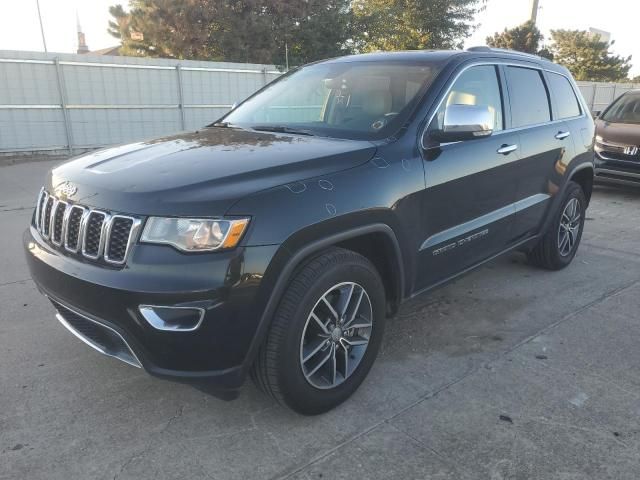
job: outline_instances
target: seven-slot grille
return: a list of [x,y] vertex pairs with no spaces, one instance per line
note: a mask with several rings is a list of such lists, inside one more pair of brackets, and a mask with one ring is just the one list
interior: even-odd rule
[[118,265],[124,264],[131,245],[141,224],[141,220],[127,215],[114,214],[61,200],[51,195],[43,188],[40,193],[36,204],[35,227],[42,236],[55,246],[62,247],[67,251],[81,255],[92,260],[103,260],[108,263]]

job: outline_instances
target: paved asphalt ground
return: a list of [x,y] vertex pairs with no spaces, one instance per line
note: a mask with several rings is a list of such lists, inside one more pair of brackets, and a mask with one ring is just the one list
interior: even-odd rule
[[382,351],[366,382],[349,402],[326,415],[306,419],[276,405],[248,383],[235,401],[223,400],[190,387],[159,380],[115,360],[101,356],[72,336],[54,319],[52,307],[39,295],[27,271],[21,248],[21,233],[29,222],[36,193],[52,161],[0,166],[0,479],[262,479],[277,478],[314,479],[634,479],[640,478],[640,190],[597,187],[589,211],[582,245],[572,266],[555,274],[529,267],[518,253],[501,258],[446,287],[406,304],[388,327]]

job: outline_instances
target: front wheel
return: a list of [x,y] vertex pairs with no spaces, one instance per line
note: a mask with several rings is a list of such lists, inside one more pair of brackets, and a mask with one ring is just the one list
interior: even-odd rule
[[346,400],[364,380],[376,357],[383,334],[385,315],[385,291],[377,270],[367,259],[352,251],[333,248],[306,263],[299,271],[287,289],[274,317],[269,333],[252,370],[252,377],[259,387],[279,402],[302,414],[312,415],[327,411]]
[[559,270],[570,264],[576,254],[581,238],[583,230],[587,203],[582,188],[576,182],[570,182],[565,193],[561,206],[555,216],[549,229],[529,254],[528,258],[531,263],[550,270]]

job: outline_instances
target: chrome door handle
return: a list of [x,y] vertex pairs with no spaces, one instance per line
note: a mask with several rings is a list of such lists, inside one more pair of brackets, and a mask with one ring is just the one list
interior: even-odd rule
[[555,136],[556,139],[561,140],[562,140],[570,136],[570,132],[568,131],[562,132],[564,131],[559,131]]
[[503,144],[497,151],[497,153],[501,154],[506,155],[514,151],[518,148],[518,145],[514,144],[510,145]]

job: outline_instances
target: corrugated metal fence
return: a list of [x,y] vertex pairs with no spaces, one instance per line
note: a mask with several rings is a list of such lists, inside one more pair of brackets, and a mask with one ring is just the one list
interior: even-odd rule
[[159,59],[7,51],[0,51],[0,153],[45,151],[54,152],[75,151],[128,142],[200,127],[218,118],[236,102],[243,99],[281,74],[274,65],[224,63]]
[[[273,65],[225,63],[160,59],[7,51],[0,51],[0,154],[43,151],[57,153],[90,149],[142,139],[200,127],[218,118],[232,106],[281,74]],[[640,85],[586,82],[577,82],[592,111],[604,109],[610,102],[625,91]]]
[[629,90],[636,88],[636,89],[640,88],[640,84],[626,83],[610,83],[588,82],[579,81],[581,82],[577,82],[580,89],[592,112],[604,110],[613,100]]

